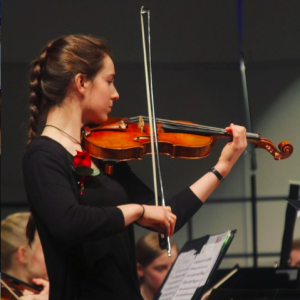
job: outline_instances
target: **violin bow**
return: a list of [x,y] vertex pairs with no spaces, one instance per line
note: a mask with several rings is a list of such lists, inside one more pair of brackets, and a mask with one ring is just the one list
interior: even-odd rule
[[[142,37],[143,47],[144,63],[146,84],[147,100],[150,134],[151,150],[152,162],[153,176],[155,199],[155,203],[158,207],[158,200],[157,181],[159,178],[161,193],[161,200],[162,206],[165,206],[165,202],[162,179],[159,156],[158,143],[156,122],[154,104],[153,88],[151,58],[151,48],[150,25],[150,10],[145,8],[142,6],[140,11],[141,21]],[[159,240],[159,244],[161,249],[167,249],[168,255],[170,258],[171,254],[170,238],[164,234],[160,233],[158,234]],[[148,71],[147,54],[146,43],[145,38],[144,21],[143,17],[147,15],[148,25],[148,55],[149,69]],[[157,165],[158,175],[157,177],[156,166]]]

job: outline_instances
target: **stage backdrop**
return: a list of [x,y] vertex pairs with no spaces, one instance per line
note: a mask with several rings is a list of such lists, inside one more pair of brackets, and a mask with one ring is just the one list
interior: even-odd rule
[[[157,117],[176,120],[186,120],[206,125],[225,128],[230,122],[246,125],[245,111],[239,67],[239,55],[237,1],[210,0],[168,1],[120,1],[77,0],[53,1],[39,0],[23,1],[11,0],[3,3],[2,11],[4,24],[2,50],[2,176],[1,180],[2,218],[13,211],[28,210],[23,184],[21,162],[25,148],[28,113],[28,79],[29,63],[49,40],[65,34],[82,33],[106,37],[112,45],[117,77],[116,86],[120,94],[120,100],[114,104],[113,116],[146,115],[146,98],[139,10],[143,4],[151,10],[151,23],[154,93]],[[299,1],[271,0],[243,0],[243,15],[242,38],[246,67],[247,81],[254,131],[261,134],[276,144],[283,140],[290,140],[295,148],[294,156],[284,161],[276,161],[265,151],[257,149],[257,196],[267,198],[272,201],[258,201],[258,245],[260,266],[273,264],[279,258],[286,206],[284,199],[289,193],[289,180],[300,181],[300,117],[300,38]],[[246,151],[231,173],[192,220],[193,239],[231,229],[239,230],[229,252],[236,257],[225,259],[223,266],[229,267],[238,262],[242,266],[252,266],[252,260],[246,256],[252,253],[252,237],[250,195],[250,154]],[[221,141],[214,147],[210,156],[201,160],[184,160],[161,157],[163,179],[166,196],[172,196],[195,181],[217,162],[221,150],[225,142]],[[150,156],[130,163],[133,169],[149,186],[153,186]],[[187,240],[187,226],[173,237],[181,247]],[[295,230],[295,238],[300,236],[299,220]],[[137,227],[137,238],[145,232]],[[217,198],[220,202],[214,203]]]

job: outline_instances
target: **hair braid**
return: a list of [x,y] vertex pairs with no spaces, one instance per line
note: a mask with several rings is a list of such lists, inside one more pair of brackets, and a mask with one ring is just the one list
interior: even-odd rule
[[42,67],[46,58],[48,49],[51,47],[52,43],[50,42],[39,57],[31,63],[30,82],[30,112],[29,125],[28,136],[27,147],[31,142],[37,135],[37,129],[40,116],[42,113],[43,107],[42,86],[41,88]]
[[41,67],[40,66],[38,62],[36,62],[34,67],[33,68],[30,78],[30,112],[29,125],[28,138],[27,145],[29,145],[32,140],[36,137],[37,131],[37,127],[39,119],[39,115],[41,106],[40,99],[40,84],[39,75]]
[[[34,60],[31,65],[30,80],[30,112],[29,125],[27,147],[31,142],[37,135],[37,130],[39,118],[43,111],[43,99],[42,94],[41,79],[42,67],[46,58],[48,49],[51,47],[52,43],[51,41],[44,50],[38,59]],[[35,238],[36,225],[32,213],[31,213],[28,219],[28,222],[26,228],[26,237],[27,237],[30,248]]]

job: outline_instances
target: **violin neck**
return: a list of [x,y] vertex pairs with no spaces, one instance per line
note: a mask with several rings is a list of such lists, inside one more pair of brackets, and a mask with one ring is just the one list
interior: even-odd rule
[[[155,119],[162,125],[162,129],[166,132],[187,133],[200,135],[207,136],[212,136],[216,139],[231,139],[232,135],[228,133],[225,129],[207,126],[189,123],[187,123],[162,119]],[[258,143],[260,142],[261,138],[260,134],[250,133],[248,131],[246,135],[249,142]],[[139,117],[130,118],[131,121],[135,121]],[[146,117],[142,117],[145,122],[149,119]]]
[[[187,133],[200,135],[207,136],[212,136],[216,139],[220,138],[231,139],[232,137],[233,136],[224,129],[212,127],[197,125],[199,126],[176,126],[169,124],[163,124],[163,128],[165,132],[170,132]],[[259,142],[260,140],[260,136],[259,134],[249,133],[247,132],[246,136],[248,141]]]

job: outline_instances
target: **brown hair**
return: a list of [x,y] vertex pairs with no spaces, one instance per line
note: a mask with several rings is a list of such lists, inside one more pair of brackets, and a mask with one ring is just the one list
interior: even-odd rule
[[[159,245],[158,234],[154,232],[145,235],[140,238],[136,244],[136,254],[137,262],[141,264],[142,267],[146,267],[155,259],[161,255],[166,252],[166,250],[162,250]],[[177,245],[172,239],[171,242],[171,248],[176,247],[177,251],[179,250]]]
[[[67,35],[49,42],[45,48],[41,51],[41,55],[31,62],[30,81],[30,112],[27,147],[37,135],[38,124],[40,117],[48,112],[53,106],[61,105],[68,92],[70,85],[74,78],[78,73],[82,73],[88,79],[92,80],[103,67],[103,60],[107,54],[111,57],[111,50],[107,41],[87,35]],[[29,246],[33,242],[36,228],[33,217],[31,214],[26,230],[26,234],[29,241]]]
[[30,114],[27,146],[36,136],[38,123],[40,116],[48,112],[50,108],[61,104],[66,96],[71,83],[77,73],[81,73],[89,79],[93,79],[96,75],[103,67],[103,60],[106,55],[111,55],[110,47],[107,41],[87,35],[70,35],[63,36],[48,43],[46,47],[42,50],[41,55],[31,62],[30,81]]
[[1,223],[1,269],[4,271],[8,270],[11,266],[12,259],[12,255],[17,251],[20,246],[27,244],[25,233],[25,229],[30,213],[25,212],[23,213],[17,213],[10,215],[5,219]]

